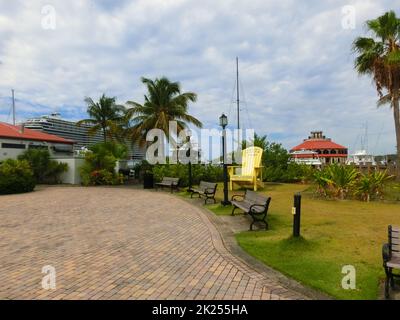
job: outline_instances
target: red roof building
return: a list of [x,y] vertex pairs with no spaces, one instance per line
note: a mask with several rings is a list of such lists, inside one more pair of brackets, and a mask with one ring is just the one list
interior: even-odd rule
[[69,156],[73,154],[73,147],[75,142],[58,136],[37,131],[28,129],[22,125],[18,126],[11,125],[6,123],[0,122],[0,162],[9,158],[16,158],[26,150],[31,149],[44,149],[49,151],[51,156],[63,156],[67,155]]
[[312,132],[308,139],[305,139],[303,143],[295,147],[290,150],[292,158],[298,162],[305,161],[308,159],[319,159],[322,164],[341,163],[345,163],[348,156],[348,149],[345,147],[334,142],[330,139],[325,137],[322,131],[316,131]]
[[53,135],[25,128],[22,126],[16,126],[9,124],[0,122],[0,138],[14,139],[19,140],[26,140],[39,141],[57,143],[66,144],[70,144],[70,145],[74,144],[74,141],[66,139]]

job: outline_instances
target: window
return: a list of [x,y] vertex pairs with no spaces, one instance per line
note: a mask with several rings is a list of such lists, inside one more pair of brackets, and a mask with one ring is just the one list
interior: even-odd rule
[[48,146],[38,145],[29,145],[29,149],[35,149],[48,150]]
[[19,144],[7,143],[3,143],[1,144],[2,148],[9,149],[25,149],[26,146],[23,144]]

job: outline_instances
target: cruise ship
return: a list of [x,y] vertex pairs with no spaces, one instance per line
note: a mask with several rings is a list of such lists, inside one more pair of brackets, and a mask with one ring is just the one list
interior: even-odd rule
[[[36,130],[46,133],[56,135],[76,142],[74,146],[74,150],[77,154],[81,150],[103,141],[103,137],[100,131],[91,136],[88,132],[90,125],[84,125],[78,126],[76,122],[61,119],[60,113],[53,113],[51,114],[29,119],[24,122],[25,128]],[[134,145],[128,147],[129,151],[128,156],[130,160],[135,160],[140,161],[144,159],[146,151],[134,144]]]

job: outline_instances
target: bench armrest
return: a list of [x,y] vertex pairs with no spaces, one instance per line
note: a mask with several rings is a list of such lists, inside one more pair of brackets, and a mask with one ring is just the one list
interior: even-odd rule
[[388,244],[384,244],[382,248],[382,255],[384,263],[386,263],[390,261],[391,259],[391,252],[390,245]]
[[252,206],[251,204],[250,211],[251,212],[255,214],[261,214],[264,212],[253,212],[253,208],[257,208],[257,207],[261,208],[265,210],[266,209],[266,205],[257,204],[253,204]]
[[204,193],[209,194],[213,194],[217,191],[213,188],[205,188],[204,191]]
[[237,200],[237,198],[241,198],[243,202],[245,195],[244,194],[242,195],[234,195],[231,197],[231,201]]
[[240,168],[242,168],[242,166],[228,166],[228,169],[227,167],[229,175],[234,175],[235,171],[235,169]]

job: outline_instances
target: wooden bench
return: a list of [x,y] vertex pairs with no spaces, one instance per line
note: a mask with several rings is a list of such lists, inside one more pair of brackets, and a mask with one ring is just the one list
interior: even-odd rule
[[385,295],[386,299],[390,299],[390,287],[394,288],[395,284],[394,282],[394,278],[400,278],[400,274],[394,274],[393,271],[395,269],[400,270],[400,227],[388,226],[388,243],[383,246],[382,255],[383,253],[383,264],[385,271],[386,275],[385,288]]
[[266,225],[266,230],[268,230],[268,224],[266,220],[269,206],[271,201],[271,197],[264,196],[253,191],[247,190],[244,195],[233,195],[231,202],[234,207],[232,211],[232,215],[234,215],[236,209],[240,209],[251,216],[253,220],[250,226],[250,231],[252,231],[254,223],[258,222],[262,222]]
[[162,188],[167,187],[171,189],[171,193],[173,193],[173,189],[178,190],[179,181],[180,179],[178,178],[164,177],[161,182],[155,184],[157,189],[160,187]]
[[214,201],[216,204],[215,195],[217,188],[217,184],[203,181],[201,181],[199,187],[197,188],[193,188],[189,191],[191,191],[191,197],[192,199],[194,194],[198,194],[200,199],[203,195],[204,198],[205,196],[205,202],[203,203],[207,204],[207,201],[210,199]]

